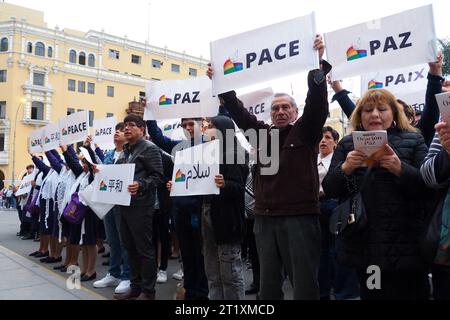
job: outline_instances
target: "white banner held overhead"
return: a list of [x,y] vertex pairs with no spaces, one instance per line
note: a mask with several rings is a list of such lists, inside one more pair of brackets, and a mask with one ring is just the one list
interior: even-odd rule
[[428,80],[427,82],[428,65],[423,64],[389,71],[381,71],[370,74],[366,74],[361,77],[361,97],[367,90],[383,88],[389,91],[398,98],[415,108],[422,110],[425,104],[425,97]]
[[172,182],[171,196],[205,195],[216,194],[221,194],[214,181],[215,176],[219,174],[220,150],[220,145],[218,139],[210,142],[177,152],[175,157],[175,161]]
[[96,120],[93,121],[93,133],[92,135],[94,144],[96,144],[100,147],[104,149],[109,150],[114,149],[115,145],[114,144],[114,140],[115,128],[117,124],[117,121],[115,117],[108,117],[108,118]]
[[98,165],[97,167],[99,171],[95,174],[95,178],[93,184],[93,192],[92,201],[95,202],[113,204],[117,205],[130,206],[131,195],[128,191],[128,186],[132,184],[134,180],[135,164],[121,164],[119,165]]
[[407,11],[401,13],[324,34],[328,60],[333,67],[331,74],[333,80],[341,80],[350,77],[382,70],[388,70],[435,61],[437,56],[436,39],[432,4]]
[[59,127],[59,123],[54,123],[48,125],[43,128],[43,132],[44,136],[43,141],[43,150],[44,152],[49,151],[53,149],[57,149],[60,145],[60,141],[61,135]]
[[219,104],[218,98],[213,97],[211,91],[211,81],[205,76],[186,80],[154,81],[147,84],[147,89],[146,93],[147,101],[147,107],[148,111],[144,113],[144,120],[158,120],[178,118],[207,117],[211,117],[217,115]]
[[238,98],[243,102],[245,108],[253,115],[255,115],[258,120],[265,122],[269,120],[271,116],[271,105],[273,98],[274,94],[272,88],[267,88],[258,91],[239,96]]
[[318,54],[313,48],[316,34],[315,15],[312,13],[308,15],[233,36],[212,42],[211,47],[211,61],[214,72],[213,79],[213,94],[215,95],[243,87],[309,70],[319,68],[319,59]]
[[88,111],[81,111],[76,113],[75,113],[59,119],[59,126],[61,133],[61,142],[63,145],[67,145],[83,141],[88,137],[89,131],[89,115]]
[[28,140],[28,147],[29,153],[33,154],[36,153],[43,153],[43,149],[42,144],[43,146],[44,131],[42,127],[41,129],[35,130],[30,133]]
[[31,182],[34,180],[37,173],[37,171],[34,171],[34,172],[25,176],[22,180],[18,189],[15,194],[17,196],[27,194],[31,191],[32,187]]

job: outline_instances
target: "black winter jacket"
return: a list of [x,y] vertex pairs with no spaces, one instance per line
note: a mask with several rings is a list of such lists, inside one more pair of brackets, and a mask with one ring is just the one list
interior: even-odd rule
[[[419,254],[419,238],[424,226],[423,200],[425,188],[419,169],[421,164],[427,153],[427,149],[422,134],[402,131],[392,128],[387,131],[389,144],[399,157],[402,163],[402,172],[399,178],[383,168],[374,168],[366,186],[362,193],[368,220],[367,229],[362,233],[349,238],[339,237],[337,243],[338,261],[342,264],[364,270],[371,265],[377,265],[384,271],[417,270],[424,266]],[[349,198],[350,194],[348,185],[355,181],[356,185],[360,185],[364,174],[367,168],[358,168],[351,176],[346,176],[341,169],[342,163],[346,160],[347,154],[354,149],[352,135],[343,138],[335,151],[329,171],[322,184],[327,197],[339,198],[341,202]]]
[[124,150],[116,164],[120,164],[135,163],[134,181],[139,182],[140,188],[137,195],[133,196],[132,195],[130,207],[143,206],[153,206],[155,202],[156,189],[163,183],[163,169],[160,150],[152,142],[141,139],[135,145],[131,146],[128,144],[124,145]]

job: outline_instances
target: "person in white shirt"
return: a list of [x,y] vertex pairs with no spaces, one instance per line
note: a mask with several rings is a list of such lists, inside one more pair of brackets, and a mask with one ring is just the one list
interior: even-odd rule
[[339,134],[336,130],[329,126],[325,126],[322,131],[323,137],[319,145],[319,150],[318,161],[317,161],[319,177],[320,187],[320,191],[319,195],[321,199],[324,197],[323,189],[321,184],[328,171],[334,151],[336,147],[339,140]]

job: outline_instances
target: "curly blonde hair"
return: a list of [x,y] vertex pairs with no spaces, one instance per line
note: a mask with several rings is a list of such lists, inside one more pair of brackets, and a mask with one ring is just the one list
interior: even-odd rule
[[403,106],[398,103],[396,97],[391,93],[387,90],[383,89],[373,89],[366,92],[358,101],[355,109],[352,114],[350,121],[352,126],[356,130],[364,130],[361,121],[361,117],[362,111],[364,106],[373,106],[386,105],[390,106],[393,114],[394,125],[399,129],[404,131],[417,132],[418,130],[411,125],[404,111]]

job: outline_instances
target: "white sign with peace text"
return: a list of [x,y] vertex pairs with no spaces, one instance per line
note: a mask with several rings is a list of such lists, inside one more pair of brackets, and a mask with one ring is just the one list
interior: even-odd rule
[[67,145],[83,141],[88,137],[89,133],[89,115],[88,111],[81,111],[76,113],[75,113],[59,119],[59,126],[61,133],[61,142],[63,145]]

